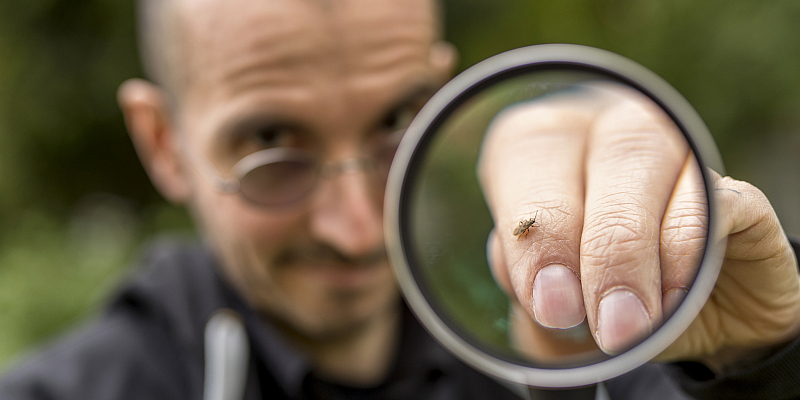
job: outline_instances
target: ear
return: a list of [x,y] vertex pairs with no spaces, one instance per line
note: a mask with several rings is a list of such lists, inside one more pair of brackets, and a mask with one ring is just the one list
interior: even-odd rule
[[438,40],[432,44],[430,52],[430,64],[434,70],[437,78],[443,84],[452,78],[459,56],[457,50],[453,44],[442,40]]
[[177,137],[172,124],[164,92],[156,85],[141,79],[130,79],[121,85],[117,94],[118,102],[124,116],[127,128],[140,159],[154,186],[166,199],[174,203],[185,204],[190,196],[189,178],[185,171]]

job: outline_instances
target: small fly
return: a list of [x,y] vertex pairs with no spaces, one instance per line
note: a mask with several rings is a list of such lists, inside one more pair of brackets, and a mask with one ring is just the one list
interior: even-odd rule
[[526,237],[528,232],[531,227],[538,227],[540,226],[536,220],[536,216],[538,215],[538,209],[533,218],[520,220],[518,228],[517,226],[513,233],[514,236],[518,236],[518,241],[524,234]]

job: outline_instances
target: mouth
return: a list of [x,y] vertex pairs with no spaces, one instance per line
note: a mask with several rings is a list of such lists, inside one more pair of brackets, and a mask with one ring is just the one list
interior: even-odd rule
[[304,263],[295,265],[296,270],[302,274],[308,279],[314,279],[320,287],[331,289],[338,291],[351,291],[364,290],[369,288],[380,282],[387,272],[389,268],[388,261],[385,261],[368,264],[352,264],[332,262]]

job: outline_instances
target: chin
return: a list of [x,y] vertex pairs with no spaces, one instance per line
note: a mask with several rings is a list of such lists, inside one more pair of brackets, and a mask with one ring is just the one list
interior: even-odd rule
[[291,315],[286,315],[285,322],[291,330],[304,337],[317,340],[333,339],[354,334],[387,317],[393,316],[399,311],[400,296],[393,279],[390,284],[364,291],[352,291],[332,290],[317,294],[315,301],[308,303],[294,303],[300,306],[295,308]]

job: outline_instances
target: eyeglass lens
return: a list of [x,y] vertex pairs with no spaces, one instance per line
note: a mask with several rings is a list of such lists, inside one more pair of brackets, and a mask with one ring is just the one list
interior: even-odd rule
[[[320,167],[313,157],[301,157],[294,156],[283,159],[275,159],[253,167],[242,175],[240,179],[240,189],[243,196],[250,201],[262,205],[274,207],[285,206],[296,203],[302,200],[313,191],[320,177]],[[393,158],[399,143],[400,132],[399,137],[392,137],[383,142],[372,151],[370,162],[374,163],[374,172],[370,172],[378,181],[379,190],[383,190]]]

